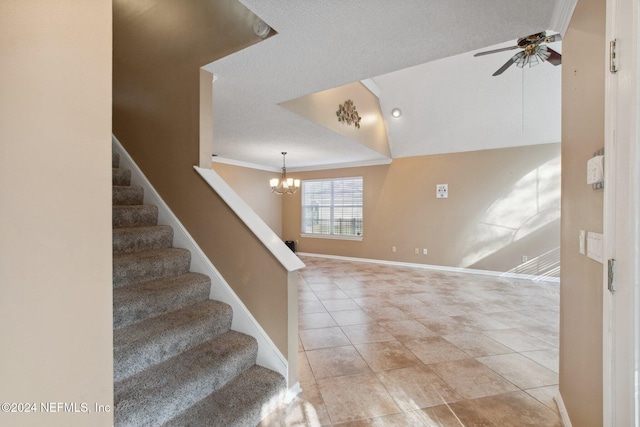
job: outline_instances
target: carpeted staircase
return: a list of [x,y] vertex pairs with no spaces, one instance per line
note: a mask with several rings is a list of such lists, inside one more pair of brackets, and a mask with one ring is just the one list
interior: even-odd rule
[[113,249],[114,375],[115,426],[255,426],[264,417],[286,390],[286,382],[280,374],[256,365],[257,343],[253,337],[230,330],[233,315],[231,307],[219,301],[209,300],[210,277],[190,271],[190,254],[188,250],[172,247],[173,233],[172,227],[157,225],[158,210],[156,206],[143,204],[143,188],[130,185],[131,171],[119,168],[119,155],[113,154]]

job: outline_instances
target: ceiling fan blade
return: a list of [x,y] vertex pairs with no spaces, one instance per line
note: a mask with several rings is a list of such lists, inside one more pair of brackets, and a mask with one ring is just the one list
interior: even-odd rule
[[556,51],[552,49],[547,47],[547,50],[550,54],[550,56],[545,60],[555,66],[557,66],[561,64],[561,54]]
[[511,58],[501,67],[494,73],[493,72],[492,76],[497,76],[501,74],[506,70],[512,65],[516,62],[516,59],[518,55],[516,54]]
[[511,50],[519,48],[519,46],[512,46],[510,47],[502,48],[489,51],[481,52],[474,54],[474,57],[482,56],[495,53]]

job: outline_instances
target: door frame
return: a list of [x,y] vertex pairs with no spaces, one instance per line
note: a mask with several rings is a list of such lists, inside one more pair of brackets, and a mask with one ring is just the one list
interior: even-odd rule
[[[605,264],[603,279],[603,427],[640,426],[638,402],[639,359],[640,263],[640,219],[640,182],[639,117],[640,112],[638,50],[639,5],[637,0],[607,0],[606,23],[605,128],[604,250]],[[617,40],[616,46],[618,71],[614,73],[609,72],[609,44],[610,40]],[[609,292],[607,262],[610,258],[615,260],[614,277],[614,293]]]

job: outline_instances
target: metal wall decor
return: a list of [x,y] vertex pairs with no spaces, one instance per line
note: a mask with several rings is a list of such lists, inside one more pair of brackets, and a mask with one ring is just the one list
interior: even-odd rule
[[353,124],[356,128],[360,129],[360,123],[361,119],[352,100],[350,99],[339,105],[339,109],[336,113],[339,122],[343,122],[349,125]]

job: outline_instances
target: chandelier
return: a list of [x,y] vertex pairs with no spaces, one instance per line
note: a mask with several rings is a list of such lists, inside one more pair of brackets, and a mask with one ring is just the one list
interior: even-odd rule
[[270,179],[270,185],[273,192],[279,194],[294,194],[300,186],[300,180],[298,179],[287,178],[286,173],[285,157],[288,152],[282,152],[283,158],[283,163],[281,179],[275,178]]

